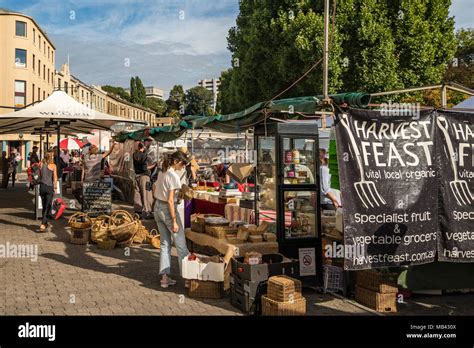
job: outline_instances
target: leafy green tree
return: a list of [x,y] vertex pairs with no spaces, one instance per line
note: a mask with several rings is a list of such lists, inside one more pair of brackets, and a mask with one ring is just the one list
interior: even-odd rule
[[211,106],[213,100],[213,96],[212,92],[201,86],[196,86],[186,91],[185,97],[186,111],[186,115],[212,115],[212,111]]
[[135,78],[136,91],[137,103],[143,106],[147,106],[146,90],[141,80],[137,75]]
[[446,71],[445,80],[447,81],[459,83],[467,87],[474,89],[474,28],[464,29],[462,28],[456,32],[457,45],[457,49],[453,60]]
[[[452,58],[456,47],[453,18],[449,16],[450,1],[434,0],[417,1],[403,0],[346,0],[337,2],[335,28],[331,32],[331,43],[329,67],[329,93],[355,91],[376,92],[437,83],[441,82],[448,63]],[[323,10],[321,1],[311,0],[248,0],[240,2],[240,12],[236,21],[236,26],[229,31],[228,47],[232,55],[232,69],[222,74],[218,105],[221,112],[226,113],[238,111],[261,101],[269,100],[296,80],[323,56]],[[317,67],[295,86],[279,98],[306,95],[322,95],[321,65]]]
[[136,82],[134,77],[131,77],[130,84],[130,102],[134,103],[138,103],[138,98]]
[[108,85],[104,85],[106,86],[101,86],[102,90],[107,91],[105,92],[111,93],[119,97],[124,100],[129,101],[130,101],[130,95],[121,87],[116,87]]
[[166,101],[167,106],[167,113],[169,117],[174,117],[178,115],[182,114],[185,112],[185,108],[184,101],[185,93],[182,85],[174,85],[172,89],[170,90],[169,97]]
[[147,107],[148,107],[157,113],[158,116],[161,117],[165,116],[165,114],[167,110],[167,106],[166,102],[160,99],[152,97],[148,98],[147,99]]

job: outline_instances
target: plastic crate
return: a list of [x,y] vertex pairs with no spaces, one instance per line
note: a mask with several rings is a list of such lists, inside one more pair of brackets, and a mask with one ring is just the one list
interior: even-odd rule
[[324,271],[323,275],[324,283],[324,292],[330,291],[335,292],[339,291],[344,292],[344,276],[343,269],[339,267],[331,265],[324,265]]

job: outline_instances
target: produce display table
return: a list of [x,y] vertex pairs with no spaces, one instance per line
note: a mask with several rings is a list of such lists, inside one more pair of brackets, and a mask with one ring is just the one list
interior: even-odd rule
[[226,264],[224,285],[225,289],[229,288],[230,261],[233,256],[245,256],[246,253],[252,251],[258,252],[262,254],[274,254],[279,252],[278,242],[247,243],[237,244],[231,244],[225,239],[218,239],[206,234],[195,232],[190,229],[186,229],[185,232],[187,239],[196,244],[201,246],[210,247],[217,250],[219,253],[224,254],[224,261]]
[[220,197],[218,192],[195,191],[192,206],[192,213],[207,214],[217,214],[225,217],[230,221],[241,220],[251,224],[252,210],[239,207],[239,198],[235,197],[224,198]]

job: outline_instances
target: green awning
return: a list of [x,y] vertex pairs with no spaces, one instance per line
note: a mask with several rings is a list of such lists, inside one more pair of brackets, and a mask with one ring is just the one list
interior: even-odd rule
[[[322,101],[322,96],[307,96],[305,97],[299,97],[275,100],[268,102],[260,102],[240,112],[224,115],[205,116],[193,115],[184,116],[178,125],[159,127],[131,132],[122,132],[115,136],[116,141],[122,142],[128,139],[138,140],[142,140],[149,136],[160,142],[167,142],[180,138],[188,129],[203,128],[207,128],[226,133],[242,132],[264,121],[271,114],[274,118],[282,117],[283,114],[287,118],[298,119],[302,115],[312,115],[325,107]],[[329,95],[336,104],[342,104],[344,103],[358,107],[367,107],[370,100],[370,95],[363,93],[344,93],[344,94]]]

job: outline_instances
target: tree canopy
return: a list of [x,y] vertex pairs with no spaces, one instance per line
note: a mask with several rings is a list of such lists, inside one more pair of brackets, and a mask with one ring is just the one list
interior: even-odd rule
[[[454,34],[454,20],[449,15],[450,1],[434,0],[419,1],[401,0],[346,0],[337,2],[334,28],[330,25],[329,93],[355,91],[376,92],[438,83],[442,81],[447,67],[456,50],[456,40]],[[261,101],[269,100],[290,85],[323,57],[323,5],[321,1],[311,0],[247,0],[240,2],[240,10],[235,27],[231,28],[228,35],[228,48],[232,55],[231,68],[222,73],[218,105],[218,109],[222,114],[238,111]],[[317,67],[295,86],[281,97],[288,97],[322,94],[322,66]],[[330,17],[334,15],[333,5]]]

